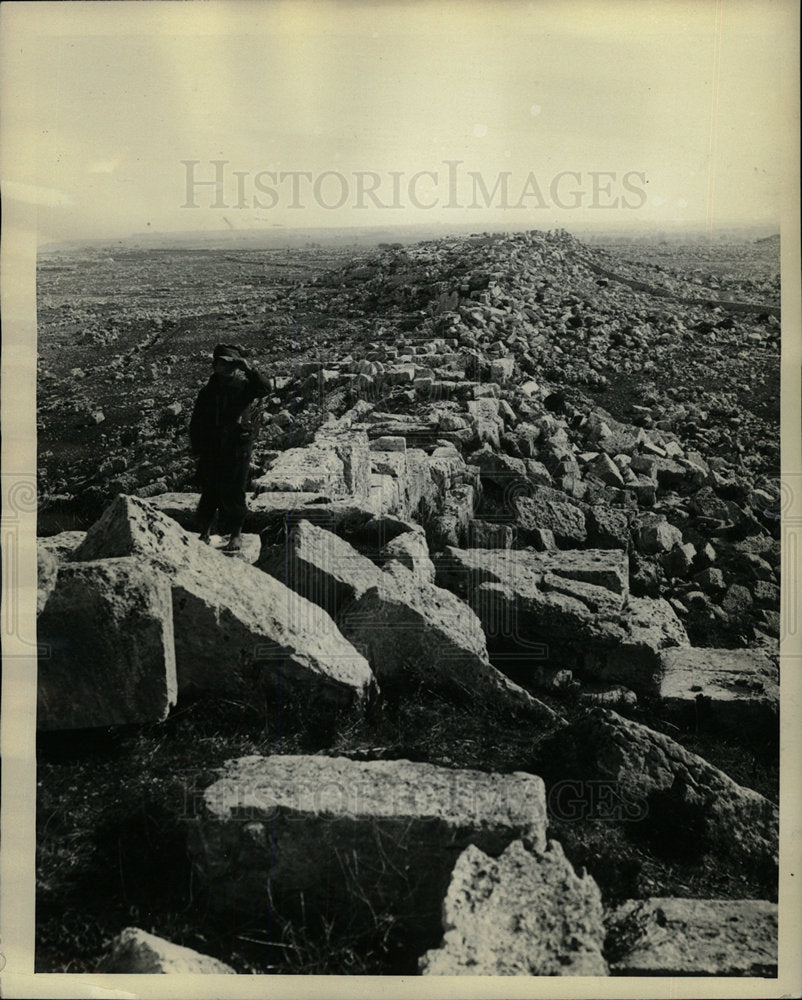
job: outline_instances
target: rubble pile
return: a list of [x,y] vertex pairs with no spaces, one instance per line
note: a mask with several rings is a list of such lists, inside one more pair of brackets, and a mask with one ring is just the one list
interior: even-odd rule
[[[161,720],[192,697],[292,694],[364,713],[377,703],[437,696],[531,723],[534,733],[548,733],[563,776],[608,781],[656,806],[646,825],[675,811],[699,837],[699,849],[769,867],[777,863],[777,806],[662,733],[617,713],[641,707],[718,732],[760,727],[774,740],[778,716],[780,551],[777,488],[770,478],[779,450],[765,409],[736,407],[749,357],[757,351],[770,375],[776,368],[780,336],[775,314],[683,299],[669,281],[660,297],[603,274],[603,256],[563,233],[532,233],[491,240],[453,239],[378,252],[298,290],[298,309],[374,320],[374,328],[338,354],[301,360],[273,378],[249,495],[248,541],[238,559],[201,544],[195,534],[197,495],[181,472],[131,466],[121,452],[107,460],[116,497],[88,531],[56,534],[40,544],[40,642],[51,642],[40,669],[39,726],[65,729]],[[575,871],[557,842],[547,843],[543,781],[533,774],[493,775],[408,762],[274,755],[230,760],[208,785],[190,837],[195,868],[211,899],[235,921],[276,894],[291,911],[300,898],[323,921],[352,906],[426,915],[420,969],[427,974],[608,975],[651,971],[747,975],[772,967],[771,902],[724,902],[722,948],[695,949],[718,919],[717,901],[652,898],[608,907],[592,877]],[[694,349],[695,364],[729,364],[721,386],[685,396],[680,344]],[[294,442],[293,415],[303,410],[320,415]],[[179,427],[187,412],[177,404],[161,417]],[[679,927],[672,944],[660,930],[667,918]],[[745,953],[738,944],[754,927],[758,936]],[[92,632],[92,620],[103,621],[103,641]]]

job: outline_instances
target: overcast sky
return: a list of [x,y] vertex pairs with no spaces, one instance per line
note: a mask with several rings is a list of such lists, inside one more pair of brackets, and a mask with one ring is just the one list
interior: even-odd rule
[[5,196],[38,202],[41,239],[126,235],[132,232],[264,227],[468,223],[478,228],[703,227],[774,223],[779,219],[783,137],[790,124],[782,96],[795,68],[794,3],[734,0],[490,3],[251,3],[21,3],[2,5],[3,47],[20,42],[14,72],[24,75],[26,103],[4,110],[5,123],[22,131],[19,147],[36,153],[4,170]]

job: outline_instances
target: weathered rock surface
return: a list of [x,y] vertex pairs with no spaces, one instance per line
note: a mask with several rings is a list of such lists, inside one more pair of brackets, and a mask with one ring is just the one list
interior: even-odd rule
[[59,568],[59,562],[55,554],[49,549],[41,545],[37,545],[37,596],[36,613],[40,614],[55,586]]
[[778,810],[776,805],[758,793],[737,783],[723,772],[668,737],[606,709],[596,709],[552,737],[551,751],[561,760],[566,771],[583,779],[597,778],[616,782],[620,792],[649,804],[650,821],[672,824],[664,834],[677,841],[687,838],[698,851],[713,850],[760,862],[776,863],[778,844]]
[[529,487],[526,494],[514,498],[515,521],[522,541],[526,542],[534,529],[544,529],[552,531],[559,545],[565,548],[581,547],[587,541],[587,533],[585,513],[563,493],[545,486],[535,485]]
[[423,975],[603,976],[609,974],[602,953],[605,935],[601,897],[598,887],[588,874],[578,877],[559,844],[551,840],[545,851],[529,852],[520,841],[515,841],[496,860],[470,845],[456,862],[443,908],[444,939],[441,948],[427,952],[420,961]]
[[309,601],[323,609],[333,618],[352,602],[359,598],[382,578],[378,567],[344,540],[331,532],[303,520],[291,526],[285,545],[277,545],[262,551],[257,566]]
[[100,962],[97,972],[120,974],[210,974],[236,974],[234,969],[219,960],[174,943],[135,927],[125,929],[111,941],[107,955]]
[[547,818],[544,787],[540,777],[521,773],[505,775],[449,769],[404,760],[359,762],[340,757],[280,756],[249,756],[227,763],[218,779],[203,791],[199,815],[191,822],[190,848],[196,868],[215,908],[229,911],[234,919],[251,915],[263,919],[273,904],[283,913],[298,912],[302,904],[307,918],[319,914],[347,922],[375,924],[375,914],[388,911],[398,920],[411,925],[435,944],[441,932],[440,909],[456,859],[470,844],[495,857],[515,839],[536,850],[544,850]]
[[726,976],[774,977],[777,973],[777,938],[778,908],[776,904],[761,900],[704,900],[669,897],[627,901],[607,915],[607,952],[612,974],[635,976]]
[[265,572],[206,547],[142,499],[120,496],[90,529],[73,559],[103,559],[120,555],[133,555],[149,561],[170,577],[179,690],[248,691],[256,684],[272,689],[281,683],[282,690],[302,692],[344,703],[361,700],[372,690],[374,682],[369,666],[319,608]]
[[162,721],[176,701],[177,689],[170,582],[167,576],[132,558],[118,558],[89,563],[79,562],[64,564],[38,618],[39,655],[37,725],[42,730],[72,729]]
[[680,709],[694,708],[702,717],[731,728],[763,726],[777,723],[779,710],[779,671],[770,658],[757,650],[744,649],[738,650],[726,649],[685,648],[665,650],[661,655],[662,671],[659,696],[670,707]]
[[396,559],[412,571],[423,583],[435,584],[435,567],[430,557],[428,547],[423,532],[405,532],[386,544],[378,554],[381,559]]
[[50,536],[37,538],[37,548],[52,554],[58,562],[65,561],[85,537],[86,532],[77,530],[69,530]]
[[394,561],[388,564],[377,583],[355,600],[338,620],[343,633],[366,657],[384,690],[410,690],[420,686],[440,690],[464,700],[514,708],[551,721],[555,714],[494,668],[489,662],[485,638],[480,621],[469,607],[450,592],[423,581],[399,562]]
[[595,679],[625,684],[637,691],[656,693],[660,675],[660,655],[663,649],[688,643],[687,636],[673,609],[665,601],[634,598],[628,594],[628,567],[625,553],[615,550],[558,551],[459,549],[452,546],[436,558],[437,580],[467,600],[482,622],[492,656],[516,658],[536,652],[549,663],[583,672]]

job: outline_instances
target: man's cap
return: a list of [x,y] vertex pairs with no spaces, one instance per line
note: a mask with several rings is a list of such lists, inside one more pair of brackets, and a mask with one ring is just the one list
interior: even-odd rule
[[213,357],[213,362],[218,360],[225,361],[235,361],[242,360],[246,357],[246,353],[242,348],[237,345],[223,344],[219,344],[214,348]]

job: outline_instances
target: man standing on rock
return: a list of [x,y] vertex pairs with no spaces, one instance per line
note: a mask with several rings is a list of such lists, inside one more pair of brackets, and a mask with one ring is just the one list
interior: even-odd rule
[[213,351],[213,373],[197,397],[189,428],[192,453],[198,460],[198,479],[202,491],[197,511],[201,526],[201,540],[208,544],[215,515],[219,510],[218,531],[231,534],[225,551],[234,552],[241,550],[241,530],[247,510],[245,496],[249,474],[252,447],[258,428],[258,407],[254,402],[268,394],[269,385],[247,360],[246,351],[237,345],[218,344]]

